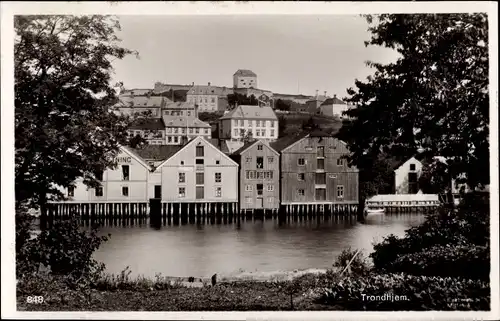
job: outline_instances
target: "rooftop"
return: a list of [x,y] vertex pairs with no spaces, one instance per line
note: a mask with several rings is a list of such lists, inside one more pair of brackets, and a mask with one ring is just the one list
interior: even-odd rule
[[337,98],[338,97],[332,97],[334,98],[329,98],[325,100],[322,104],[322,106],[326,105],[330,105],[339,104],[346,105],[347,103]]
[[244,69],[238,69],[240,70],[236,71],[234,75],[240,76],[253,77],[257,77],[257,76],[253,71]]
[[162,118],[139,118],[133,122],[129,128],[132,129],[155,130],[164,130],[166,126],[165,125]]
[[367,202],[390,202],[392,201],[396,202],[407,201],[439,201],[439,198],[437,194],[385,194],[383,195],[376,195],[367,200]]
[[296,142],[308,136],[308,133],[303,132],[295,135],[289,135],[281,138],[271,143],[270,146],[275,150],[279,152]]
[[119,100],[118,107],[132,107],[136,108],[147,107],[162,107],[166,103],[171,101],[167,98],[159,96],[124,96],[120,95]]
[[197,118],[193,117],[179,116],[164,116],[166,115],[162,116],[163,122],[164,122],[166,127],[185,127],[206,128],[212,128],[209,124],[202,121]]
[[221,117],[220,119],[260,119],[273,120],[277,120],[276,115],[271,107],[267,106],[258,106],[244,105],[240,105]]
[[168,159],[172,156],[184,146],[178,145],[147,145],[144,147],[139,149],[135,148],[135,149],[130,148],[133,152],[142,158],[146,160],[150,160],[161,161]]
[[120,97],[121,95],[128,96],[136,95],[138,96],[147,95],[147,94],[152,92],[154,90],[152,89],[141,89],[135,88],[133,89],[125,89],[121,92],[120,93]]
[[184,109],[188,110],[189,109],[195,109],[195,105],[191,103],[185,102],[169,102],[162,108],[165,109],[180,109],[178,110]]

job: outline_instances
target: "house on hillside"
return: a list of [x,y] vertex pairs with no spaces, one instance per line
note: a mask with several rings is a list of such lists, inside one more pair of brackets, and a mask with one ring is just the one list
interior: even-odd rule
[[212,86],[210,81],[207,86],[198,85],[191,87],[187,93],[187,102],[198,106],[198,112],[211,112],[222,111],[226,110],[227,106],[227,95],[233,93],[233,89],[229,88],[216,86]]
[[81,203],[98,202],[146,202],[151,196],[148,192],[148,177],[151,169],[150,165],[130,148],[122,146],[118,154],[114,160],[117,165],[114,169],[109,168],[100,173],[96,173],[97,179],[101,182],[101,186],[96,188],[89,188],[83,183],[83,179],[78,179],[75,183],[75,187],[66,188],[64,192],[67,197],[67,202]]
[[189,116],[163,116],[162,119],[165,124],[166,132],[166,145],[182,145],[196,137],[202,136],[206,139],[211,139],[212,132],[211,127],[208,123],[202,121],[195,117]]
[[271,141],[278,139],[278,119],[272,108],[268,106],[257,106],[241,105],[222,116],[219,120],[219,139],[238,141],[242,141],[249,135],[256,139],[263,139]]
[[338,99],[335,94],[334,96],[335,97],[326,99],[320,106],[319,109],[319,114],[326,116],[343,118],[344,116],[341,114],[354,106],[350,105],[343,101],[339,99]]
[[251,70],[239,69],[233,75],[233,88],[257,88],[257,75],[252,71]]
[[281,205],[340,205],[352,208],[358,204],[358,198],[359,172],[357,168],[349,166],[345,158],[349,153],[345,143],[323,132],[318,131],[310,134],[302,134],[292,137],[284,137],[271,144],[272,148],[279,152],[281,156]]
[[166,83],[156,82],[154,86],[154,89],[152,90],[154,94],[160,94],[171,91],[186,91],[190,89],[190,88],[194,86],[194,83],[193,83],[189,85],[169,84]]
[[139,116],[146,112],[150,112],[152,117],[160,117],[163,109],[167,104],[171,102],[168,98],[157,96],[119,96],[119,100],[117,104],[114,105],[114,109],[120,113],[126,115],[137,115]]
[[134,96],[143,96],[152,95],[154,94],[152,89],[140,89],[136,88],[134,89],[121,89],[119,93],[119,96],[127,97]]
[[165,145],[166,141],[165,136],[165,132],[166,126],[162,118],[137,118],[131,125],[128,130],[129,136],[139,136],[143,138],[151,145]]
[[166,103],[162,109],[162,115],[165,116],[178,116],[193,117],[197,117],[197,109],[195,105],[191,103],[185,102],[169,102],[171,103]]
[[316,96],[314,98],[307,101],[305,103],[304,111],[311,114],[318,114],[320,111],[320,107],[329,97],[326,96],[326,92],[325,91],[325,95],[319,95],[317,90],[316,92]]
[[279,176],[279,153],[272,148],[266,140],[256,140],[247,143],[239,149],[233,153],[231,157],[239,164],[239,198],[240,210],[269,210],[274,211],[279,209],[280,201]]
[[157,166],[153,172],[157,174],[160,173],[162,185],[161,196],[162,202],[177,203],[225,203],[236,204],[238,200],[238,164],[222,152],[203,137],[199,136],[188,142],[166,160]]

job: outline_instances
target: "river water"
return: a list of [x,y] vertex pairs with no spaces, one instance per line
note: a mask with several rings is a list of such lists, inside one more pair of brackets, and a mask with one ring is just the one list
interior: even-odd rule
[[381,241],[383,237],[392,234],[403,236],[406,229],[421,224],[426,217],[421,214],[388,214],[366,218],[366,223],[360,223],[354,218],[309,219],[283,222],[273,219],[260,220],[254,219],[214,223],[209,222],[198,224],[166,224],[159,227],[152,227],[147,221],[116,225],[105,225],[100,228],[100,234],[111,234],[110,239],[101,245],[100,249],[95,253],[95,259],[105,263],[108,273],[119,273],[128,265],[133,277],[141,275],[152,278],[159,273],[164,276],[199,277],[208,277],[216,273],[220,275],[234,275],[242,272],[263,273],[309,269],[325,269],[331,267],[333,260],[345,248],[362,249],[366,257],[373,249],[373,243]]

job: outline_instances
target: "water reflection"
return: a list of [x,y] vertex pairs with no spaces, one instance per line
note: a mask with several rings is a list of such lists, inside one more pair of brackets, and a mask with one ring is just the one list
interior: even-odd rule
[[157,273],[165,275],[207,277],[214,273],[229,274],[239,270],[270,272],[280,270],[287,270],[330,267],[333,259],[346,247],[363,249],[366,255],[372,251],[374,242],[380,242],[384,236],[391,234],[402,236],[407,228],[420,224],[426,217],[421,214],[389,214],[380,216],[368,217],[364,223],[357,222],[355,218],[327,217],[279,218],[261,219],[248,217],[232,218],[228,217],[188,218],[164,218],[154,221],[147,219],[106,219],[93,222],[82,222],[83,227],[89,227],[91,223],[100,224],[100,232],[104,235],[110,233],[111,237],[108,242],[104,243],[94,257],[105,263],[109,272],[118,273],[129,265],[133,275],[144,275],[152,277]]

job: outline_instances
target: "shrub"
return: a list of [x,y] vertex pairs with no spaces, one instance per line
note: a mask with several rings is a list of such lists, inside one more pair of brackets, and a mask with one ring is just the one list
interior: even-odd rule
[[330,287],[321,295],[317,298],[316,303],[331,305],[339,305],[348,310],[380,310],[384,311],[403,310],[490,310],[490,289],[487,283],[476,280],[463,280],[451,278],[416,276],[400,274],[391,274],[377,275],[373,274],[365,277],[348,277]]
[[466,245],[449,245],[441,245],[430,248],[420,252],[402,255],[390,263],[386,268],[388,272],[401,272],[416,275],[457,277],[475,279],[488,280],[490,271],[490,252],[489,247],[466,244]]
[[[356,275],[362,275],[366,274],[370,271],[370,267],[365,256],[361,252],[356,254],[358,252],[349,248],[342,251],[335,261],[333,267],[340,269],[340,271],[343,271],[351,260],[353,259],[347,270]],[[356,255],[354,259],[352,258]]]
[[[489,251],[489,215],[488,204],[472,196],[468,196],[460,207],[456,209],[442,208],[434,214],[428,215],[425,222],[421,225],[407,230],[404,238],[398,238],[393,235],[388,236],[381,243],[374,245],[374,252],[370,254],[376,269],[394,271],[396,266],[402,267],[405,260],[416,261],[437,259],[442,254],[447,254],[443,247],[450,245],[457,249],[453,252],[455,261],[462,254],[469,253],[467,257],[460,261],[466,264],[472,264],[466,262],[466,258],[474,260],[474,251],[480,251],[477,247],[487,247],[483,251]],[[420,270],[421,274],[430,275],[435,272],[441,271],[440,275],[446,271],[444,266],[440,267],[436,264],[426,265],[430,270],[426,271]],[[438,261],[446,265],[449,260],[443,257]],[[458,267],[459,270],[466,271],[468,267]],[[393,264],[396,260],[400,260],[401,264]],[[407,272],[407,270],[398,270],[398,272]],[[404,255],[408,259],[402,259]],[[469,247],[470,251],[464,248]],[[432,253],[428,252],[433,248]],[[413,259],[410,254],[414,254]]]
[[80,282],[95,283],[105,269],[104,264],[97,262],[91,256],[108,237],[104,236],[98,236],[96,228],[92,228],[90,232],[80,230],[78,223],[76,219],[71,219],[62,221],[55,222],[52,227],[41,232],[39,236],[31,240],[26,243],[26,255],[25,259],[34,267],[34,271],[24,271],[30,274],[45,269],[47,269],[51,275],[63,275],[67,277],[68,284],[73,286]]

